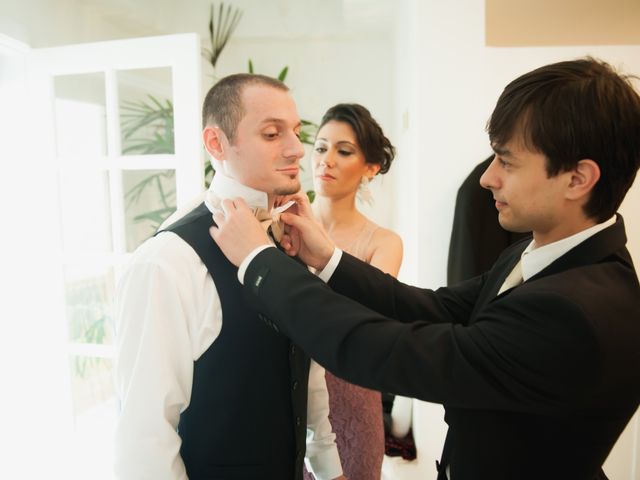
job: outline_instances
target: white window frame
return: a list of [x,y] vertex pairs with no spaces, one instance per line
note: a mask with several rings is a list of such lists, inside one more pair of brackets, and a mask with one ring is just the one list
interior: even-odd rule
[[[69,423],[69,438],[73,437],[70,380],[68,360],[72,355],[113,359],[114,347],[110,345],[84,344],[69,341],[65,308],[63,266],[67,264],[80,263],[113,267],[116,284],[119,279],[124,265],[132,253],[127,252],[125,229],[125,211],[122,173],[128,170],[175,170],[176,200],[178,208],[197,196],[204,189],[203,158],[200,118],[201,96],[201,72],[200,41],[197,34],[175,35],[103,42],[30,50],[28,54],[29,85],[28,89],[32,104],[31,113],[37,117],[38,135],[37,152],[39,173],[51,179],[46,185],[48,231],[45,236],[51,240],[46,247],[54,254],[58,267],[53,277],[57,280],[52,289],[55,299],[46,308],[56,327],[48,327],[59,366],[48,373],[58,378],[56,383],[69,391],[65,397],[69,403],[65,412],[53,410],[52,414],[58,416],[58,424]],[[122,155],[118,90],[118,71],[171,67],[174,126],[174,153],[159,155]],[[80,75],[88,73],[103,73],[105,81],[106,155],[92,158],[59,158],[57,154],[55,128],[55,101],[54,78],[63,75]],[[87,171],[109,172],[112,252],[92,253],[65,250],[60,240],[62,215],[55,200],[62,195],[56,178],[61,171],[73,171],[80,175]],[[97,473],[84,471],[80,468],[70,469],[72,462],[59,461],[61,472],[67,478],[86,478]],[[50,464],[45,471],[49,475],[56,471],[55,466]],[[100,472],[100,478],[112,478],[111,472]],[[65,452],[66,447],[58,447],[57,453]],[[62,443],[67,439],[61,434]]]

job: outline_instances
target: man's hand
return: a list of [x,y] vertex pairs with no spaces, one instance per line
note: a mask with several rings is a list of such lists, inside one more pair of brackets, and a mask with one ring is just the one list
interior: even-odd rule
[[237,266],[256,248],[263,245],[270,245],[269,238],[261,225],[243,199],[237,198],[232,200],[226,199],[221,202],[221,207],[225,213],[217,212],[213,213],[213,218],[217,226],[211,226],[210,235],[231,263]]
[[319,270],[323,269],[331,258],[335,249],[334,244],[320,223],[314,216],[308,198],[304,192],[299,192],[291,196],[286,197],[286,200],[296,200],[296,205],[280,215],[281,221],[286,224],[285,233],[280,242],[286,253],[292,256],[297,256],[306,264]]

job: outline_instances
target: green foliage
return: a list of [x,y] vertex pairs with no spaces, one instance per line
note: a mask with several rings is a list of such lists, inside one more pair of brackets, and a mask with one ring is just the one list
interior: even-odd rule
[[221,54],[230,38],[237,26],[242,16],[242,11],[238,8],[234,8],[230,5],[225,8],[224,2],[220,2],[217,15],[216,17],[216,11],[215,4],[212,3],[210,12],[209,29],[210,49],[204,49],[203,56],[207,59],[214,69]]
[[205,162],[204,178],[205,184],[205,188],[207,188],[208,189],[215,173],[215,171],[209,159],[207,158]]
[[[109,307],[110,303],[110,297],[106,288],[106,283],[102,277],[90,277],[66,284],[66,298],[69,338],[73,342],[88,344],[107,344],[112,342],[114,335],[114,326]],[[101,366],[105,359],[92,357],[75,356],[73,366],[76,376],[83,378],[87,375],[90,368]]]
[[301,122],[300,139],[303,144],[314,145],[315,139],[319,126],[313,122],[302,119]]
[[314,190],[308,190],[306,193],[310,203],[313,203],[314,199],[315,201],[316,194]]
[[166,190],[163,184],[163,179],[170,180],[175,177],[175,171],[169,170],[153,173],[147,176],[127,191],[125,196],[126,203],[124,208],[128,209],[139,201],[143,194],[151,187],[155,187],[159,199],[162,205],[160,209],[149,211],[134,217],[134,222],[150,221],[154,232],[159,226],[176,208],[176,193],[174,189]]
[[[134,102],[128,100],[121,104],[123,144],[122,154],[174,154],[174,127],[173,104],[169,99],[160,100],[151,95],[147,95],[148,99]],[[175,171],[169,170],[150,174],[125,192],[125,206],[127,210],[138,203],[148,188],[155,188],[157,195],[162,207],[152,211],[148,211],[134,217],[134,222],[149,222],[152,231],[156,230],[159,226],[176,208],[176,194],[175,189],[167,190],[164,185],[175,177]]]
[[278,76],[277,79],[282,82],[284,83],[288,72],[288,66],[285,66],[281,71]]
[[123,137],[123,154],[161,154],[174,152],[174,128],[173,105],[169,99],[161,101],[149,94],[148,101],[141,100],[136,102],[128,101],[123,101],[121,105],[121,126]]

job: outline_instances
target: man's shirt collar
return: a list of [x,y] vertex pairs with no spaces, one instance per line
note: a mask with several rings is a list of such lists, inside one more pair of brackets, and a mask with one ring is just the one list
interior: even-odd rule
[[[218,204],[219,200],[238,197],[242,197],[251,209],[259,208],[268,209],[268,197],[266,193],[252,188],[242,184],[236,180],[223,174],[222,172],[216,172],[211,183],[206,195],[205,202],[211,211],[213,206]],[[216,197],[217,201],[212,200]]]
[[523,282],[537,274],[557,259],[578,245],[597,233],[614,224],[616,220],[615,214],[613,217],[606,221],[588,228],[573,235],[541,247],[536,248],[534,239],[521,254]]

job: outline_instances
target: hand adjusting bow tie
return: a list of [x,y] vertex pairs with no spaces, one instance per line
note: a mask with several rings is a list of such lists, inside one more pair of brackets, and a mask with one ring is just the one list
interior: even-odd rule
[[[270,211],[265,208],[259,207],[253,209],[255,216],[267,232],[271,229],[271,236],[275,241],[279,242],[284,232],[284,226],[280,219],[280,214],[285,211],[293,205],[296,201],[289,201],[281,206],[273,209]],[[221,199],[211,191],[207,195],[207,201],[212,209],[220,211],[224,214],[221,204]]]
[[256,208],[254,212],[255,216],[266,231],[271,230],[271,235],[275,241],[279,242],[284,234],[284,224],[280,219],[280,214],[290,208],[295,202],[293,201],[289,201],[281,206],[273,209],[270,211],[264,208]]

